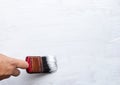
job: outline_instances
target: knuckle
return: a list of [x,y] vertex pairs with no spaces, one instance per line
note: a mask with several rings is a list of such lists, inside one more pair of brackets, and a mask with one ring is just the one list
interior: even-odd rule
[[3,55],[1,52],[0,55]]
[[15,59],[10,58],[12,59],[9,59],[9,61],[10,65],[15,66],[16,66],[16,64],[14,60]]

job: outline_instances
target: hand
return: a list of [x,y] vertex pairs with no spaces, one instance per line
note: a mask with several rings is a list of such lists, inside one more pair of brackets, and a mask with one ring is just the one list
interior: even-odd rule
[[18,68],[24,69],[28,68],[28,63],[25,61],[13,58],[7,56],[2,54],[0,54],[0,80],[2,80],[10,77],[11,76],[18,76],[20,74],[20,70]]

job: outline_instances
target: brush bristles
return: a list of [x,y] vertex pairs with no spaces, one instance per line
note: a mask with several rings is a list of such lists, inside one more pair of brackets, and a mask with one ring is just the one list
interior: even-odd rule
[[50,71],[48,72],[55,72],[57,69],[57,62],[55,56],[49,56],[45,57],[47,58],[47,63],[49,67]]
[[43,70],[43,73],[49,73],[50,72],[50,68],[47,62],[47,58],[46,57],[42,57]]

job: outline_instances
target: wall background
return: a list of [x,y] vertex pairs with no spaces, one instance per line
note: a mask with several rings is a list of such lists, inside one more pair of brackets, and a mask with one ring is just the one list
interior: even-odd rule
[[21,74],[18,78],[12,77],[6,80],[0,81],[0,85],[120,85],[120,0],[0,0],[0,52],[10,56],[24,60],[27,55],[53,55],[57,56],[58,64],[59,68],[57,72],[52,74],[44,75],[46,74],[32,74],[34,75],[27,74],[25,70],[21,70]]

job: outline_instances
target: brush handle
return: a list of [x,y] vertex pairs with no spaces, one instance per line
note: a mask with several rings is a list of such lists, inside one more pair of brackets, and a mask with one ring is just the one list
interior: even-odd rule
[[27,63],[28,61],[29,67],[26,69],[27,73],[42,73],[43,71],[42,57],[40,56],[27,56],[26,59]]

